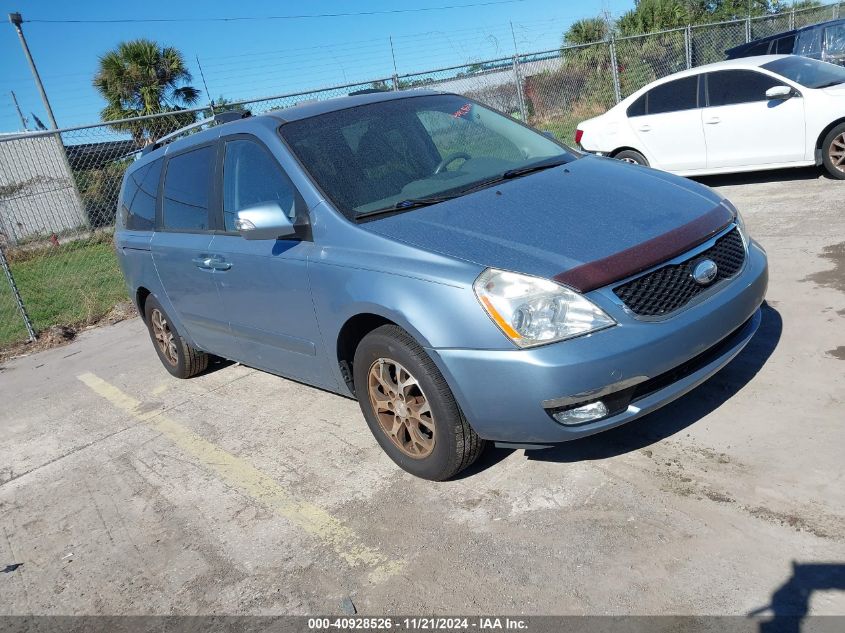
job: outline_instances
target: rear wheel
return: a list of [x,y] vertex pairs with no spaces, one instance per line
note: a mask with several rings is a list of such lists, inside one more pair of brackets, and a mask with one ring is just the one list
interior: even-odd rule
[[634,150],[622,150],[612,157],[627,163],[648,166],[649,164],[644,155]]
[[826,137],[822,144],[822,149],[824,165],[832,177],[845,180],[845,122],[835,127]]
[[406,471],[421,478],[438,481],[450,478],[474,462],[483,451],[485,442],[472,429],[461,412],[445,380],[430,357],[404,330],[393,324],[378,328],[364,337],[356,350],[353,367],[355,389],[362,412],[375,438],[391,459]]
[[144,309],[146,322],[153,344],[162,363],[169,373],[179,378],[189,378],[203,371],[207,368],[209,360],[208,354],[192,347],[183,339],[166,313],[156,298],[151,295],[146,299]]

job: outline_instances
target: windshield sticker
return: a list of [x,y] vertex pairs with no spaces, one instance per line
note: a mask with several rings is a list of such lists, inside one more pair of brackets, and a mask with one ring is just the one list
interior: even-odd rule
[[472,106],[468,103],[464,105],[452,115],[455,118],[459,118],[469,113]]

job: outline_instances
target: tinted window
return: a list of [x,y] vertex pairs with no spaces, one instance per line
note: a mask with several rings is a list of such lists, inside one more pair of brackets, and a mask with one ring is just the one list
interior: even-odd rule
[[766,91],[773,86],[782,85],[776,78],[752,71],[738,70],[715,72],[708,75],[708,85],[709,103],[711,107],[763,101],[767,101]]
[[163,159],[158,159],[127,174],[121,195],[120,212],[121,221],[124,227],[131,230],[153,230],[155,222],[156,200]]
[[772,42],[768,41],[764,41],[749,45],[743,52],[743,56],[746,57],[762,55],[766,55],[769,51],[769,47]]
[[795,35],[777,39],[775,48],[771,51],[774,53],[781,54],[790,54],[793,52],[795,45]]
[[697,108],[698,82],[698,76],[692,76],[670,82],[656,87],[648,92],[647,111],[648,115],[679,111]]
[[642,116],[646,114],[646,109],[647,93],[640,97],[628,108],[627,113],[628,117],[633,117]]
[[792,56],[775,60],[762,66],[764,68],[787,78],[806,87],[816,89],[845,83],[845,68],[831,64],[803,57]]
[[278,202],[291,219],[294,219],[294,189],[273,156],[257,143],[247,140],[234,140],[226,143],[225,148],[223,187],[223,205],[225,230],[235,231],[236,211],[262,203]]
[[163,223],[166,228],[171,229],[203,231],[209,229],[209,190],[211,179],[211,174],[215,153],[214,147],[209,146],[178,155],[168,160],[164,188],[163,211]]

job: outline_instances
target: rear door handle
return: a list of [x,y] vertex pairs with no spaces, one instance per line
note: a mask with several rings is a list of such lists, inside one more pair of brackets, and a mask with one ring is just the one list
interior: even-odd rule
[[651,126],[646,124],[642,124],[638,129],[638,130],[643,132],[647,132],[651,130]]
[[212,269],[213,259],[209,257],[198,257],[191,260],[197,267],[205,269]]
[[711,125],[719,124],[721,121],[720,117],[715,116],[707,119],[705,121],[706,124]]

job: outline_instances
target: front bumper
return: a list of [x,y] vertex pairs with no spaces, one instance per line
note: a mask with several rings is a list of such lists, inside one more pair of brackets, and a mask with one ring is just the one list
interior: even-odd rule
[[[481,437],[498,442],[520,444],[551,444],[587,436],[628,422],[655,410],[688,392],[706,380],[729,362],[744,348],[759,327],[768,278],[766,256],[761,247],[751,240],[745,267],[740,274],[707,299],[665,320],[653,322],[621,317],[617,326],[591,335],[538,348],[522,350],[483,350],[437,349],[429,351],[446,378],[466,418]],[[551,418],[550,411],[564,403],[589,400],[591,396],[637,386],[642,386],[624,410],[604,419],[575,426],[564,426]]]

